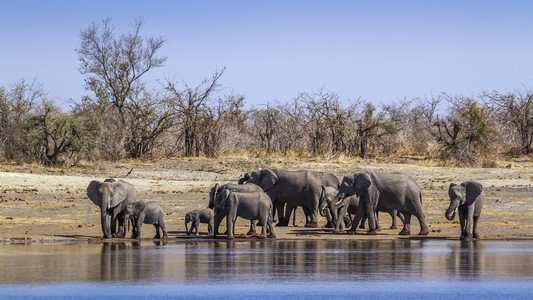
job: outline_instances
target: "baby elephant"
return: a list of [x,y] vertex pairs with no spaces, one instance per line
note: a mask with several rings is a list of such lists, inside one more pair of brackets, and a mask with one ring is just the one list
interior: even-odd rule
[[472,238],[479,238],[477,230],[477,225],[481,212],[485,196],[482,185],[480,183],[473,181],[467,181],[457,185],[453,183],[449,185],[449,192],[450,204],[445,214],[446,218],[451,221],[455,218],[456,211],[458,210],[461,229],[461,240],[469,240]]
[[[213,236],[214,220],[214,211],[208,208],[200,210],[194,210],[186,214],[185,219],[185,224],[187,235],[190,235],[195,228],[196,232],[195,236],[199,236],[199,231],[198,233],[200,223],[208,223],[208,234]],[[189,222],[191,222],[191,226],[189,230],[187,226]]]
[[145,203],[142,201],[137,201],[133,203],[128,205],[127,205],[124,211],[124,217],[125,221],[129,219],[133,222],[132,238],[140,238],[141,234],[141,228],[142,224],[153,224],[156,230],[155,239],[160,239],[159,227],[161,229],[163,234],[163,238],[166,239],[167,238],[167,234],[164,221],[164,212],[162,208],[158,202],[152,201]]

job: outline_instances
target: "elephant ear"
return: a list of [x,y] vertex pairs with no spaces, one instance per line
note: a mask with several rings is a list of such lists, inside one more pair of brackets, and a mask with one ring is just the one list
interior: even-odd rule
[[216,183],[214,187],[211,189],[209,197],[209,204],[208,206],[209,208],[213,208],[215,204],[215,200],[218,194],[218,190],[220,189],[220,184],[218,183]]
[[367,191],[370,186],[371,186],[372,182],[368,174],[364,173],[354,175],[355,178],[354,183],[355,190],[357,195],[359,196],[366,191]]
[[229,190],[225,189],[220,192],[215,199],[215,206],[223,209],[226,205],[226,201],[230,195],[231,192]]
[[258,185],[265,191],[269,190],[271,188],[277,183],[278,179],[277,175],[271,170],[267,169],[261,171],[261,173]]
[[113,182],[109,182],[105,184],[109,184],[112,192],[111,193],[110,202],[109,206],[111,207],[115,207],[119,205],[120,203],[126,199],[129,191],[130,187],[126,182],[122,181],[117,181]]
[[466,191],[466,202],[469,204],[473,203],[481,194],[483,190],[483,188],[481,184],[477,182],[476,182],[468,181],[470,182],[465,182],[460,185],[464,186]]
[[146,205],[145,205],[144,201],[140,200],[141,201],[137,201],[133,204],[135,205],[135,210],[137,214],[138,214],[145,210]]
[[95,181],[91,181],[87,188],[87,195],[92,202],[96,205],[101,208],[102,202],[102,200],[100,190],[102,183],[99,181],[93,180]]

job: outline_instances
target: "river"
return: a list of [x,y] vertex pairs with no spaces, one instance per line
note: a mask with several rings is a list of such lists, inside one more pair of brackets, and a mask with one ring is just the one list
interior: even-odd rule
[[358,297],[408,299],[431,298],[447,299],[468,298],[486,299],[519,298],[533,299],[533,241],[480,241],[466,242],[442,239],[401,239],[394,240],[328,241],[240,240],[229,242],[222,240],[214,242],[174,241],[164,243],[148,241],[104,242],[14,243],[0,243],[0,298],[90,298],[113,297],[144,298],[154,297],[173,298],[278,298],[282,297],[311,299]]

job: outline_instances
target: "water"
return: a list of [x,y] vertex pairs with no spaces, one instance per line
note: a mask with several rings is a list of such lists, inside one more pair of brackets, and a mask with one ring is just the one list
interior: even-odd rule
[[172,242],[163,245],[149,241],[104,243],[0,244],[0,298],[88,298],[113,297],[146,298],[150,297],[181,298],[201,297],[206,298],[307,298],[340,297],[405,298],[409,299],[428,298],[454,299],[467,297],[490,299],[513,298],[531,299],[533,295],[533,241],[485,241],[465,242],[446,240],[406,240],[324,241],[294,241]]

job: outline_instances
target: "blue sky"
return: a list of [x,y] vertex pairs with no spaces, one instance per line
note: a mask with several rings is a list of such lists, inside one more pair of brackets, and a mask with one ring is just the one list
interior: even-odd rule
[[268,102],[290,100],[303,91],[314,91],[319,88],[338,93],[344,100],[360,98],[379,104],[446,92],[453,95],[474,96],[484,91],[510,92],[533,87],[533,1],[330,1],[99,1],[62,1],[0,0],[0,85],[5,87],[21,78],[37,79],[59,104],[67,103],[68,99],[78,100],[89,92],[84,90],[84,76],[79,73],[76,49],[80,42],[79,33],[92,23],[110,17],[117,26],[117,33],[129,31],[134,18],[143,17],[145,21],[141,34],[145,36],[166,36],[167,42],[160,52],[168,57],[165,67],[154,70],[147,79],[157,88],[156,78],[168,78],[193,85],[224,67],[228,68],[221,79],[226,94],[234,91],[245,96],[247,104],[256,106]]

